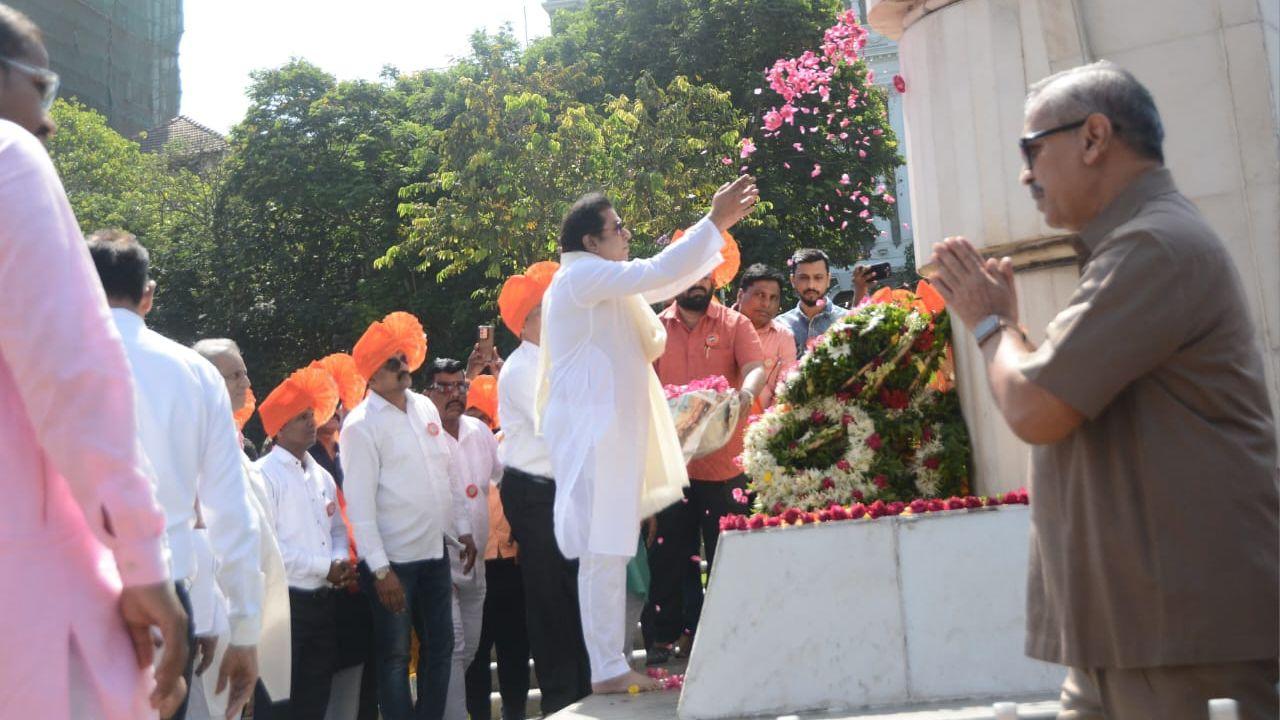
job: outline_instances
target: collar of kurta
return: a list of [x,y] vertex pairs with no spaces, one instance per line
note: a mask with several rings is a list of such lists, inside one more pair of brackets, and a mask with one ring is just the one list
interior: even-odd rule
[[[379,394],[370,390],[366,401],[369,405],[370,411],[379,412],[391,407],[392,409],[400,410]],[[408,407],[413,402],[412,391],[406,390],[406,412]]]
[[1162,167],[1142,174],[1128,186],[1092,220],[1086,226],[1079,234],[1079,238],[1091,252],[1120,225],[1132,219],[1145,204],[1152,199],[1161,195],[1177,191],[1171,172],[1166,168]]
[[274,445],[268,455],[273,461],[279,464],[301,470],[305,472],[313,461],[308,453],[303,452],[303,459],[299,460],[295,455],[282,447],[278,445]]
[[560,263],[562,268],[568,267],[574,264],[593,258],[604,259],[599,256],[588,251],[572,251],[562,253],[560,257]]
[[136,334],[147,327],[144,318],[130,309],[118,308],[111,308],[111,312],[116,322],[118,330],[123,334],[127,331],[131,334]]

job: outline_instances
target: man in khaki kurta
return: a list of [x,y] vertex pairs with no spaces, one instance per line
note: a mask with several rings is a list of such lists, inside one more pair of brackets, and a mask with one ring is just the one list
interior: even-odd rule
[[1011,260],[983,260],[964,238],[949,238],[936,246],[937,283],[950,308],[973,333],[984,355],[993,396],[1013,431],[1032,445],[1032,518],[1026,649],[1029,656],[1069,666],[1060,719],[1207,718],[1207,700],[1226,696],[1240,702],[1241,718],[1276,719],[1280,538],[1277,520],[1276,441],[1259,348],[1236,267],[1223,244],[1194,206],[1178,192],[1163,162],[1161,123],[1150,95],[1129,73],[1103,61],[1055,75],[1033,86],[1027,101],[1023,180],[1050,225],[1077,232],[1084,255],[1080,282],[1067,307],[1050,324],[1041,347],[1034,348],[1018,325]]

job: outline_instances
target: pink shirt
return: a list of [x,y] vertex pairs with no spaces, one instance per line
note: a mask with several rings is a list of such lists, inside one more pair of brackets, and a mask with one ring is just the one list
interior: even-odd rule
[[757,410],[767,409],[773,404],[776,386],[785,373],[797,360],[794,336],[790,330],[773,320],[764,329],[755,328],[764,353],[764,369],[766,373],[765,385],[759,396]]
[[[743,367],[764,360],[760,343],[752,323],[745,316],[717,302],[710,305],[706,313],[691,331],[680,318],[674,303],[658,315],[668,333],[665,352],[654,365],[661,383],[679,385],[714,375],[721,375],[735,388],[741,388]],[[691,479],[710,481],[726,481],[743,473],[733,460],[742,452],[747,417],[745,413],[733,437],[724,448],[689,463],[688,470]]]
[[20,126],[0,120],[0,286],[5,292],[0,307],[0,493],[6,516],[0,530],[0,577],[7,578],[0,599],[0,689],[6,717],[69,718],[68,655],[73,643],[90,677],[85,679],[108,720],[153,716],[148,707],[149,674],[139,670],[117,605],[121,586],[162,582],[168,577],[161,544],[165,523],[144,470],[138,448],[131,373],[82,235],[52,163],[40,143]]

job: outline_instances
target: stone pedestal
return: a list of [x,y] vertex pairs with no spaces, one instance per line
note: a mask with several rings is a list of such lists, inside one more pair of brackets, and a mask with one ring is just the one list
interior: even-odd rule
[[[933,243],[949,235],[964,235],[991,255],[1012,255],[1017,267],[1022,319],[1037,342],[1050,319],[1068,300],[1079,275],[1071,239],[1046,226],[1018,179],[1022,161],[1016,141],[1021,133],[1025,87],[1049,74],[1098,59],[1110,59],[1131,71],[1152,91],[1166,127],[1165,158],[1183,192],[1202,209],[1237,261],[1265,357],[1272,410],[1280,415],[1280,153],[1277,140],[1280,94],[1280,2],[1262,0],[869,0],[868,21],[878,32],[899,40],[901,71],[909,88],[903,97],[916,258],[921,265],[931,257]],[[961,329],[956,342],[958,385],[974,444],[977,493],[1011,489],[1026,484],[1027,449],[1007,428],[989,396],[981,357],[969,334]]]
[[1029,510],[1024,505],[994,509],[828,523],[820,525],[722,535],[679,706],[680,720],[699,720],[879,706],[903,706],[950,699],[978,698],[1055,697],[1065,670],[1023,656]]

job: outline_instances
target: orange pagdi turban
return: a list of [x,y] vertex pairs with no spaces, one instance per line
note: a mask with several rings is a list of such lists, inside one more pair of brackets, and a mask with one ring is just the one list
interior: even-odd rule
[[[741,262],[740,249],[734,238],[727,231],[722,233],[724,244],[720,251],[724,261],[712,271],[713,286],[718,289],[728,286],[735,278],[739,270]],[[677,230],[673,235],[670,242],[674,244],[684,237],[685,233],[683,230]]]
[[497,377],[492,375],[480,375],[471,382],[467,397],[466,404],[468,409],[473,407],[485,413],[490,419],[490,427],[495,429],[498,425]]
[[242,430],[252,416],[256,408],[256,398],[251,388],[246,388],[246,397],[245,402],[241,409],[237,411],[233,414],[236,424],[237,430]]
[[427,343],[424,330],[417,318],[407,312],[397,311],[389,314],[381,320],[373,323],[355,345],[352,353],[359,375],[367,381],[387,360],[399,353],[405,353],[410,371],[415,371],[424,363],[427,353]]
[[316,426],[323,425],[334,413],[338,399],[338,387],[328,372],[319,368],[309,367],[295,371],[270,393],[258,409],[267,437],[274,437],[284,425],[309,409],[313,410]]
[[498,298],[499,311],[504,323],[513,334],[520,337],[526,317],[541,301],[555,273],[559,268],[559,263],[552,261],[542,261],[529,266],[524,273],[515,275],[506,280]]
[[346,353],[334,353],[319,360],[313,361],[309,367],[319,368],[328,372],[334,380],[338,388],[339,398],[345,408],[349,410],[361,402],[364,397],[367,385],[365,378],[361,376],[353,357]]

